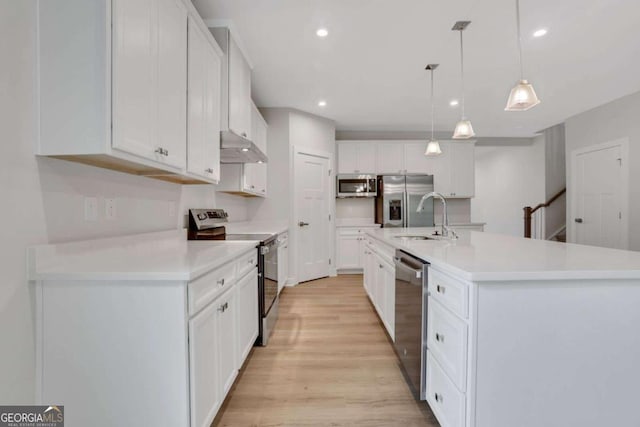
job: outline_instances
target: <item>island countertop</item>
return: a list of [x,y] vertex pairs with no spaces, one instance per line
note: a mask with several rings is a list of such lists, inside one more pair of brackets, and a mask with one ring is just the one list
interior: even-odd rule
[[633,279],[640,279],[640,252],[620,250],[542,240],[528,239],[505,235],[463,230],[458,230],[459,240],[413,240],[397,236],[422,235],[430,235],[440,228],[383,228],[366,230],[368,235],[389,245],[394,248],[403,250],[429,263],[434,267],[470,281],[570,280]]

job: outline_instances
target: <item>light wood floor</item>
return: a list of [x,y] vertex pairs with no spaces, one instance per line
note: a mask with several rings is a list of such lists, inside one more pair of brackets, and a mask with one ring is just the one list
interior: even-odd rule
[[350,275],[314,281],[291,288],[286,288],[281,295],[279,320],[267,347],[254,349],[213,424],[219,426],[439,426],[426,404],[415,401],[403,378],[391,344],[365,293],[360,275]]

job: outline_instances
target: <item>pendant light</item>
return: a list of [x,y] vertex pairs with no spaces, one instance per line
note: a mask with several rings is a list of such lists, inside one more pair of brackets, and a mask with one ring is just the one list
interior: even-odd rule
[[459,31],[460,33],[461,80],[462,91],[461,106],[461,113],[462,111],[461,119],[457,124],[454,131],[453,139],[469,139],[475,136],[471,123],[465,115],[465,97],[464,74],[464,62],[463,39],[463,32],[471,22],[469,21],[459,21],[454,24],[452,31]]
[[516,0],[517,31],[518,41],[519,62],[520,66],[520,80],[511,91],[504,111],[525,111],[539,104],[540,100],[537,96],[533,87],[524,77],[524,72],[522,52],[522,46],[520,20],[520,13],[519,0]]
[[442,153],[439,142],[434,138],[435,115],[434,92],[434,71],[438,66],[440,64],[428,64],[425,70],[429,70],[431,75],[431,94],[430,92],[431,100],[431,138],[428,143],[426,150],[424,154],[429,157],[441,155]]

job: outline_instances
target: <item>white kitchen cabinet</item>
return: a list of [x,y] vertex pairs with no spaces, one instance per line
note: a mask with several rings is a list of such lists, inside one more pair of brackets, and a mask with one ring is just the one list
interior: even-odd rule
[[382,320],[392,340],[395,341],[395,270],[395,266],[385,261],[382,264],[383,268],[381,274],[382,280],[384,284],[384,310],[382,314]]
[[280,242],[280,246],[278,248],[278,293],[280,293],[286,284],[288,280],[289,274],[289,242],[288,233],[286,232],[279,235],[278,238]]
[[221,128],[223,132],[230,132],[236,136],[252,140],[251,130],[252,126],[251,121],[252,112],[251,107],[251,70],[248,62],[228,28],[224,27],[211,28],[211,32],[224,52],[222,71],[222,93]]
[[465,142],[441,141],[440,143],[443,154],[435,158],[434,164],[434,184],[435,190],[450,198],[470,198],[475,196],[475,147],[474,143]]
[[364,286],[371,301],[375,308],[378,315],[391,339],[395,341],[395,267],[393,263],[393,249],[366,235],[364,241]]
[[438,162],[438,158],[425,156],[425,153],[427,145],[427,141],[418,141],[416,142],[410,142],[404,143],[404,168],[407,174],[424,174],[433,175],[434,173],[435,163]]
[[377,142],[377,158],[378,174],[384,174],[388,175],[397,174],[406,174],[404,147],[404,144],[396,141]]
[[376,174],[377,169],[376,164],[376,145],[375,141],[358,142],[350,141],[340,141],[338,144],[338,174]]
[[220,179],[220,99],[221,59],[218,53],[212,45],[212,37],[201,28],[193,17],[189,17],[188,28],[188,112],[187,171],[191,174],[205,178],[217,184]]
[[193,318],[189,322],[190,387],[191,403],[191,418],[194,426],[201,427],[208,426],[222,403],[221,383],[218,369],[220,354],[218,343],[219,317],[217,304],[211,303]]
[[219,364],[220,384],[222,388],[221,395],[226,395],[230,389],[237,375],[239,367],[236,354],[237,348],[237,333],[236,300],[235,287],[227,292],[217,300],[217,309],[219,314],[218,329]]
[[181,0],[114,0],[113,5],[113,54],[113,147],[144,158],[179,168],[184,168],[186,160],[186,100],[187,86],[187,10]]
[[338,235],[337,246],[337,252],[336,269],[357,269],[362,268],[361,247],[362,236],[357,232],[353,234],[344,234],[342,233]]
[[239,369],[251,350],[258,335],[259,319],[259,314],[257,284],[258,284],[257,268],[254,266],[248,274],[238,280],[237,286],[237,335],[238,339],[237,352],[238,360],[237,365]]
[[[90,2],[79,0],[61,0],[54,2],[40,2],[38,9],[38,51],[39,121],[37,154],[177,183],[216,183],[215,179],[191,173],[187,164],[188,114],[187,88],[188,84],[188,19],[207,29],[191,2],[183,0],[115,0],[111,2]],[[222,53],[212,37],[208,35],[215,51]],[[221,107],[217,104],[212,106],[215,114]],[[82,65],[70,58],[82,58]]]

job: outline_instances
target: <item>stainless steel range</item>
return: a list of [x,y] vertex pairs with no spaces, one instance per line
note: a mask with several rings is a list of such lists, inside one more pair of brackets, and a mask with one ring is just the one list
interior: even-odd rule
[[278,249],[280,245],[276,234],[243,234],[237,233],[227,234],[224,224],[228,222],[228,215],[223,209],[189,209],[189,219],[188,240],[195,240],[258,241],[258,263],[259,324],[259,334],[255,345],[266,346],[277,320],[279,303],[278,294]]

